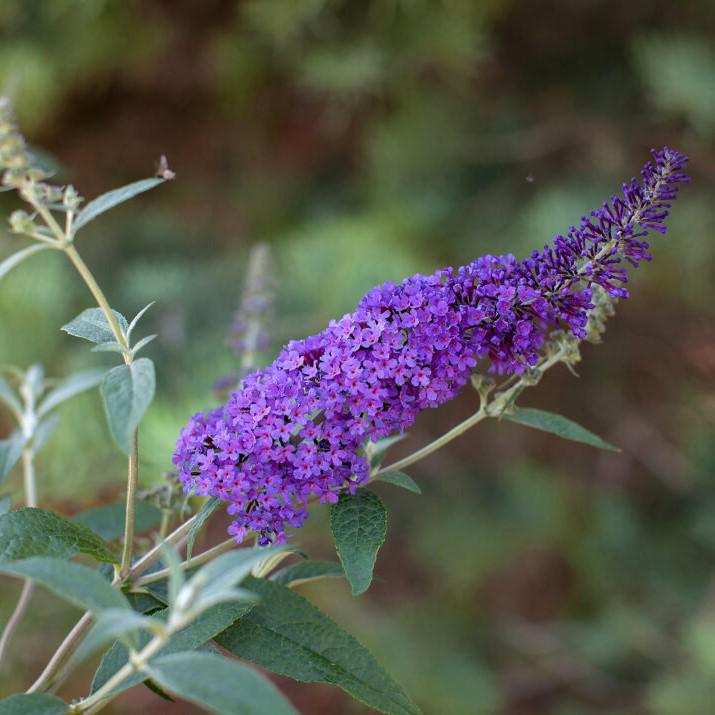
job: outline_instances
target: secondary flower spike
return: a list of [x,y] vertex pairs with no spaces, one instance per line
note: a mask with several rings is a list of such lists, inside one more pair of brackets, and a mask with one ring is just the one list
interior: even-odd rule
[[240,542],[250,530],[258,533],[260,544],[285,541],[287,526],[300,527],[307,516],[307,502],[312,495],[333,503],[342,491],[354,492],[370,476],[363,445],[409,427],[420,411],[443,404],[458,394],[478,364],[498,374],[519,374],[539,360],[546,340],[555,330],[567,330],[583,340],[595,285],[614,298],[626,298],[627,267],[651,259],[645,237],[651,231],[666,232],[665,220],[681,183],[687,182],[686,157],[668,148],[653,151],[653,160],[642,169],[640,179],[623,184],[622,196],[614,196],[567,232],[521,262],[510,256],[484,256],[456,270],[449,268],[373,288],[360,302],[355,312],[333,322],[320,334],[288,343],[273,364],[246,377],[224,405],[208,413],[194,415],[180,436],[173,459],[186,490],[223,499],[235,519],[228,531]]

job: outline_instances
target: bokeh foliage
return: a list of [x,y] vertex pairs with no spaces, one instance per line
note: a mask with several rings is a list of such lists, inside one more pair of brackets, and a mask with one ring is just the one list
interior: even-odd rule
[[[368,642],[426,711],[455,715],[703,714],[715,703],[715,487],[715,329],[715,215],[712,210],[715,16],[709,0],[673,4],[662,0],[522,3],[515,0],[301,0],[124,0],[5,0],[0,8],[0,89],[13,94],[30,140],[88,196],[151,173],[157,155],[166,152],[179,180],[109,217],[101,229],[87,228],[82,247],[117,309],[128,315],[157,299],[145,325],[161,337],[148,350],[159,366],[159,394],[142,430],[144,485],[151,485],[167,467],[176,432],[191,413],[212,404],[211,383],[236,365],[227,338],[249,247],[268,240],[276,256],[278,303],[273,351],[288,338],[310,334],[347,310],[372,284],[492,252],[524,253],[566,228],[642,163],[649,146],[668,143],[690,155],[695,178],[671,222],[671,234],[654,245],[655,261],[636,277],[632,300],[620,307],[602,346],[587,348],[579,380],[565,373],[550,375],[526,401],[573,417],[623,447],[623,454],[604,456],[507,423],[483,426],[412,472],[424,490],[421,497],[380,487],[391,514],[390,532],[375,572],[384,582],[354,601],[343,583],[304,587],[306,591]],[[16,270],[0,286],[0,363],[46,362],[48,374],[63,376],[94,359],[58,329],[91,301],[58,256],[44,253]],[[108,441],[97,397],[86,395],[63,408],[61,425],[38,467],[41,497],[65,513],[110,500],[121,490],[123,463]],[[421,444],[472,410],[476,396],[469,395],[419,422],[404,449]],[[319,689],[297,688],[288,691],[304,712],[356,712],[340,696]],[[329,556],[326,515],[319,511],[299,538],[304,548]],[[33,625],[58,634],[66,614],[47,600]],[[40,644],[17,657],[10,679],[39,668]],[[150,693],[116,708],[162,706]],[[0,251],[7,255],[20,240],[3,232]],[[12,607],[8,587],[0,618]]]

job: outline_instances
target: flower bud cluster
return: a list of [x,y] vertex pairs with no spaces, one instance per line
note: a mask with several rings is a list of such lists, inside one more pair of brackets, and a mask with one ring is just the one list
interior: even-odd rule
[[250,530],[258,533],[260,542],[284,541],[286,526],[300,527],[307,515],[307,502],[313,495],[333,504],[341,491],[353,492],[370,477],[363,445],[409,427],[422,410],[439,406],[454,397],[477,370],[506,375],[531,374],[556,332],[564,330],[576,344],[594,332],[588,318],[593,310],[607,311],[600,293],[614,299],[626,297],[627,267],[651,259],[644,238],[650,230],[665,232],[665,219],[679,184],[688,180],[684,172],[685,157],[667,148],[653,152],[654,162],[645,165],[640,179],[624,184],[622,197],[616,196],[523,262],[511,256],[484,256],[457,270],[450,268],[373,288],[361,301],[355,312],[333,321],[322,334],[289,343],[271,366],[246,376],[224,406],[205,414],[196,414],[182,431],[173,457],[185,489],[222,498],[235,519],[229,530],[240,542]]

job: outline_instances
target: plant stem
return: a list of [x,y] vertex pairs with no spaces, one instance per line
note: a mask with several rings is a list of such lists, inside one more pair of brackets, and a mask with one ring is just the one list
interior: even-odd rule
[[[161,543],[154,546],[131,567],[128,574],[131,580],[142,574],[156,561],[161,557]],[[175,544],[181,541],[190,531],[197,518],[196,514],[185,522],[179,525],[172,533],[168,535],[164,541],[170,543]]]
[[149,659],[163,647],[169,634],[159,634],[153,639],[137,654],[133,657],[95,692],[85,700],[77,704],[70,712],[79,713],[96,713],[111,701],[116,695],[112,693],[121,683],[135,672],[141,671],[147,664]]
[[[207,550],[196,556],[181,563],[181,569],[187,570],[211,561],[215,557],[225,552],[237,547],[235,538],[230,538]],[[142,577],[135,581],[134,585],[141,586],[161,580],[168,577],[170,573],[170,569],[164,569]]]
[[[17,603],[6,625],[0,638],[0,663],[3,658],[14,633],[27,610],[34,590],[34,583],[30,580],[25,580]],[[37,507],[37,500],[35,474],[32,447],[24,447],[22,454],[23,480],[25,496],[25,503],[27,507]]]
[[138,479],[138,431],[135,430],[132,435],[129,459],[126,501],[125,524],[124,541],[119,575],[120,579],[124,579],[128,575],[132,560],[135,525],[135,516],[136,494]]
[[64,665],[74,652],[88,631],[93,621],[93,614],[89,611],[84,614],[66,637],[54,654],[43,671],[26,693],[42,692],[48,690],[53,684],[54,677],[60,668]]

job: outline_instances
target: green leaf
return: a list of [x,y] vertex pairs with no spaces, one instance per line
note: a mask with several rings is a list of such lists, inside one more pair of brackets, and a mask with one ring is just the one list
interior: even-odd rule
[[372,455],[370,459],[370,465],[374,467],[380,464],[389,448],[393,445],[401,441],[407,437],[407,433],[397,434],[377,441],[374,446]]
[[164,656],[151,661],[148,670],[152,679],[169,692],[218,715],[297,715],[297,712],[270,681],[255,670],[234,660],[208,653],[188,652]]
[[313,561],[302,561],[290,565],[278,571],[271,576],[271,580],[282,585],[289,586],[295,586],[307,582],[324,578],[333,577],[344,577],[345,573],[340,563],[335,562]]
[[377,554],[385,539],[387,527],[387,513],[379,497],[369,490],[361,489],[355,495],[343,494],[337,503],[331,507],[331,530],[339,557],[354,595],[362,594],[370,587]]
[[150,631],[158,625],[164,625],[161,621],[124,608],[110,608],[101,611],[96,617],[95,622],[74,657],[76,663],[80,662],[102,648],[118,639],[134,648],[139,644],[136,636],[138,631]]
[[126,348],[122,346],[122,345],[115,341],[111,341],[98,344],[91,348],[91,352],[109,352],[122,353],[126,352]]
[[0,516],[0,561],[11,561],[39,556],[44,556],[68,559],[80,553],[87,554],[102,562],[114,563],[118,561],[116,555],[99,535],[85,527],[67,520],[54,513],[35,508],[25,508]]
[[251,577],[245,582],[245,586],[259,595],[261,600],[250,612],[216,638],[217,642],[236,656],[301,682],[319,682],[337,685],[368,706],[388,715],[414,715],[420,712],[400,687],[380,666],[366,648],[328,617],[300,595],[288,588],[275,582]]
[[1,262],[0,263],[0,281],[13,268],[26,259],[37,253],[47,250],[52,249],[52,245],[45,243],[36,243],[25,248],[13,254]]
[[504,415],[505,418],[516,423],[554,434],[568,440],[580,442],[601,449],[613,451],[620,451],[620,449],[608,443],[593,433],[567,418],[560,415],[533,408],[516,408],[513,413]]
[[17,431],[10,436],[7,440],[0,440],[0,483],[3,482],[20,458],[25,444],[25,437],[21,432]]
[[111,432],[116,442],[127,454],[130,450],[131,435],[137,427],[154,396],[155,386],[155,374],[153,362],[147,358],[141,358],[128,365],[121,365],[109,371],[102,382],[101,391]]
[[36,427],[32,442],[32,448],[33,456],[37,454],[51,437],[59,423],[59,415],[55,414],[51,414],[45,419],[39,422],[38,426]]
[[68,706],[60,699],[52,695],[41,693],[35,693],[31,694],[17,694],[0,700],[0,715],[65,715],[68,711]]
[[[206,611],[187,627],[172,636],[158,655],[165,655],[199,648],[244,616],[254,607],[253,603],[234,603],[220,604]],[[128,662],[128,652],[126,647],[120,643],[115,643],[103,657],[93,679],[91,691],[94,692]],[[148,676],[140,674],[135,674],[121,684],[114,692],[121,692],[142,682]],[[151,638],[147,633],[140,633],[138,637],[138,648],[143,648]],[[166,621],[170,609],[164,609],[153,614],[153,617]]]
[[12,412],[19,419],[23,412],[23,407],[15,392],[7,381],[0,375],[0,403],[4,403]]
[[187,541],[187,559],[191,558],[192,552],[196,537],[203,525],[221,503],[219,497],[211,497],[203,503],[200,509],[197,513],[196,518],[190,530]]
[[421,494],[421,490],[419,486],[412,477],[403,472],[393,471],[393,472],[380,473],[376,480],[381,481],[400,487],[416,494]]
[[78,372],[64,380],[51,391],[47,395],[41,402],[37,409],[37,413],[38,417],[42,417],[63,402],[80,393],[95,387],[101,382],[107,370],[88,370],[86,371]]
[[166,179],[155,177],[138,181],[117,189],[113,190],[101,195],[88,203],[84,208],[77,216],[74,222],[73,229],[75,233],[82,227],[103,213],[129,200],[139,194],[150,190],[163,183]]
[[155,301],[153,301],[148,304],[142,309],[138,312],[129,325],[127,333],[127,338],[130,339],[133,331],[143,316],[155,303]]
[[[121,502],[116,504],[90,508],[73,516],[72,521],[91,529],[108,541],[119,538],[124,535],[126,502]],[[159,526],[162,516],[162,511],[150,503],[143,501],[137,501],[135,508],[135,530],[138,534]]]
[[4,494],[0,496],[0,516],[5,514],[9,512],[11,508],[12,504],[12,498],[10,494]]
[[156,334],[152,334],[141,339],[132,347],[132,353],[136,354],[142,349],[153,341],[157,336]]
[[[85,310],[72,320],[61,328],[66,333],[98,344],[116,341],[116,338],[104,313],[100,308],[90,308]],[[117,311],[111,310],[121,329],[125,335],[128,328],[127,319]]]
[[34,557],[28,559],[9,562],[0,562],[0,573],[31,580],[44,586],[66,601],[80,608],[94,612],[109,608],[121,608],[130,609],[130,605],[122,593],[116,589],[102,576],[98,572],[83,565],[58,558]]

